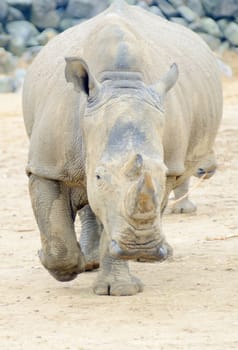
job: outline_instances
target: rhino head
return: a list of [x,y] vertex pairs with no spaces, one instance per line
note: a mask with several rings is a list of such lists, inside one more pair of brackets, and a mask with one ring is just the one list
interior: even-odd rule
[[101,221],[108,243],[108,249],[114,257],[125,259],[143,258],[147,259],[158,260],[166,258],[169,252],[161,230],[161,217],[162,205],[165,193],[167,167],[164,163],[163,145],[162,145],[164,122],[163,100],[167,92],[176,82],[178,75],[177,64],[173,64],[167,74],[151,87],[145,85],[139,72],[108,72],[98,81],[88,67],[84,60],[76,58],[66,58],[66,77],[67,81],[73,83],[76,91],[80,92],[81,115],[83,114],[81,122],[86,156],[86,170],[88,201],[97,218]]

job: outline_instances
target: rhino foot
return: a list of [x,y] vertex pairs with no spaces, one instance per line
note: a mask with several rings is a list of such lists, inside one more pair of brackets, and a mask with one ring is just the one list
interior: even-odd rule
[[187,198],[184,198],[184,199],[178,202],[174,205],[172,209],[172,213],[180,214],[181,213],[192,213],[196,211],[196,205]]
[[127,296],[134,295],[142,291],[143,289],[143,285],[140,281],[140,280],[135,277],[131,275],[129,276],[125,279],[121,280],[117,280],[117,278],[113,276],[110,276],[110,278],[105,278],[105,276],[101,276],[99,277],[94,285],[94,290],[95,294],[100,295],[122,296]]
[[80,242],[81,248],[85,258],[85,271],[91,271],[98,268],[99,266],[99,251],[98,247],[97,247],[91,251],[88,251],[88,248],[87,250],[83,244],[82,246],[82,242]]
[[[173,207],[172,209],[172,213],[177,213],[175,214],[182,213],[190,213],[195,212],[197,208],[196,208],[195,204],[194,204],[190,201],[188,197],[189,187],[189,183],[190,179],[188,178],[182,183],[174,189],[175,198],[176,202]],[[180,199],[181,197],[181,201]]]
[[95,283],[93,287],[94,292],[98,295],[124,296],[134,295],[142,291],[143,286],[139,279],[130,274],[129,269],[128,262],[125,260],[118,259],[111,256],[108,250],[101,256],[100,263],[100,269]]
[[53,276],[57,281],[64,282],[68,282],[76,278],[78,274],[77,270],[68,272],[55,270],[48,270],[51,276]]
[[77,253],[77,258],[73,259],[72,257],[67,260],[62,260],[55,256],[50,255],[46,255],[42,249],[38,252],[38,255],[42,264],[55,279],[62,282],[70,281],[76,278],[78,274],[84,272],[85,270],[85,261],[83,256],[82,253],[78,254]]

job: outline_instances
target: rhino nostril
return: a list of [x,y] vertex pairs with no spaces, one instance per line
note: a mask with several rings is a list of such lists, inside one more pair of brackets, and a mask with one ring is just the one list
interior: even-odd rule
[[168,255],[168,252],[166,247],[165,246],[161,246],[160,248],[159,246],[158,253],[159,257],[162,259],[166,259]]
[[197,170],[197,175],[199,176],[203,176],[206,172],[204,169],[200,168]]

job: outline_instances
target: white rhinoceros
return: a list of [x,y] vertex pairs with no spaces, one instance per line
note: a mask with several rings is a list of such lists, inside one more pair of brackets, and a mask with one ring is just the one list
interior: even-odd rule
[[[90,20],[67,30],[51,41],[38,55],[29,69],[24,85],[23,104],[26,129],[30,139],[29,161],[27,167],[32,205],[41,235],[42,249],[39,254],[42,264],[57,280],[66,281],[74,278],[82,271],[95,268],[100,263],[100,268],[94,288],[96,294],[131,295],[140,291],[142,287],[138,279],[129,274],[127,259],[163,260],[172,252],[161,231],[161,214],[166,205],[169,193],[174,189],[181,194],[186,186],[189,177],[199,169],[199,175],[205,171],[213,171],[215,167],[212,148],[222,114],[222,92],[216,60],[206,44],[193,32],[134,6],[129,6],[123,1],[117,1],[104,12]],[[75,215],[81,209],[82,227],[80,245],[77,241],[74,227]],[[100,248],[98,254],[99,236]]]

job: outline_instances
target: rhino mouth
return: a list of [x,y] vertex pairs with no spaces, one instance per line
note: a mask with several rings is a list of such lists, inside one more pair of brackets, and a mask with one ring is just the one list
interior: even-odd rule
[[170,250],[168,245],[164,244],[152,244],[155,246],[151,247],[151,242],[145,244],[137,245],[139,244],[133,245],[125,245],[116,241],[117,240],[112,240],[110,246],[109,250],[112,257],[120,259],[129,260],[137,260],[141,259],[147,261],[161,261],[167,259],[171,254],[171,250]]
[[130,225],[121,235],[117,235],[111,242],[109,248],[110,254],[114,257],[127,260],[142,259],[156,261],[165,260],[171,253],[171,249],[167,243],[163,240],[158,240],[158,234],[159,230],[152,227],[144,229],[136,229]]

